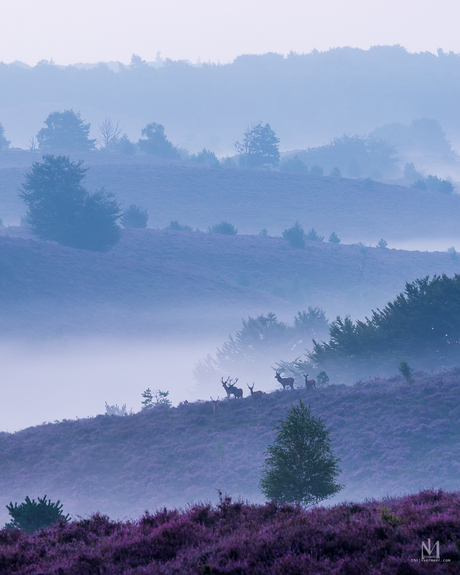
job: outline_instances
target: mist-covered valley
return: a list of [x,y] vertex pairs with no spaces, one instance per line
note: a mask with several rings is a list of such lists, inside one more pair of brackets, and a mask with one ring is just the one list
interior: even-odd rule
[[[342,49],[302,56],[244,56],[225,66],[159,61],[152,65],[134,56],[130,66],[60,67],[46,62],[31,68],[16,63],[0,66],[0,76],[10,88],[0,95],[0,357],[4,382],[0,407],[0,490],[10,502],[47,494],[75,518],[99,511],[119,519],[135,519],[146,509],[181,506],[200,500],[223,505],[218,491],[261,504],[260,472],[277,425],[301,399],[329,429],[333,452],[340,460],[340,492],[327,503],[402,495],[424,489],[457,490],[459,431],[458,411],[460,318],[460,217],[458,127],[453,108],[458,54],[410,54],[400,47],[379,47],[367,51]],[[425,79],[444,77],[452,90],[433,106],[433,85]],[[74,146],[60,123],[75,128]],[[0,505],[0,524],[9,519]],[[246,96],[235,106],[240,89]],[[25,124],[31,139],[25,145]]]

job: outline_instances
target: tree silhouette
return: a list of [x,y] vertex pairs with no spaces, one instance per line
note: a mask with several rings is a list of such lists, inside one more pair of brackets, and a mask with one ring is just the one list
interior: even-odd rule
[[23,185],[19,195],[26,204],[28,209],[25,219],[36,236],[44,240],[53,240],[63,245],[96,251],[105,251],[120,238],[120,229],[116,222],[120,216],[120,207],[114,196],[103,189],[90,194],[81,184],[87,170],[80,167],[82,162],[71,162],[68,156],[44,155],[42,163],[34,162],[30,172],[25,174],[26,181]]
[[9,146],[11,142],[7,140],[5,136],[4,135],[4,128],[0,122],[0,149],[7,149]]
[[61,520],[66,522],[70,519],[69,515],[63,515],[62,510],[63,506],[58,499],[57,503],[52,503],[50,499],[47,502],[46,495],[42,498],[38,497],[38,502],[26,496],[25,501],[19,505],[11,503],[6,506],[11,517],[12,521],[5,526],[12,528],[16,528],[30,534],[40,529],[54,524]]
[[334,482],[341,471],[337,464],[341,460],[334,457],[331,450],[329,434],[321,418],[311,415],[311,409],[300,400],[298,405],[292,405],[288,411],[285,420],[280,421],[274,428],[277,432],[274,444],[268,447],[260,485],[261,492],[268,498],[280,502],[292,502],[306,506],[311,506],[339,492],[343,486]]
[[85,124],[81,118],[80,113],[76,113],[72,110],[66,110],[63,112],[54,112],[49,115],[45,121],[46,127],[41,129],[36,136],[41,149],[62,149],[84,151],[94,150],[96,139],[89,139],[90,123]]
[[251,168],[267,165],[277,165],[280,159],[279,148],[279,140],[269,124],[264,125],[260,122],[246,131],[242,142],[235,142],[236,149],[240,155],[240,166]]
[[165,129],[163,125],[156,123],[151,123],[142,129],[142,136],[145,136],[145,139],[140,139],[138,143],[139,149],[147,154],[155,155],[156,156],[167,159],[179,159],[180,156],[176,148],[166,137],[164,131]]

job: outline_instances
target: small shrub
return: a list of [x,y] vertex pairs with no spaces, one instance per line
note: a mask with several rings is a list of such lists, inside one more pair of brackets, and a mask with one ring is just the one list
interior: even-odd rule
[[405,361],[401,361],[399,365],[399,371],[404,378],[405,378],[407,383],[411,383],[413,381],[412,376],[414,369],[410,367],[408,363]]
[[308,174],[308,166],[296,155],[295,155],[283,161],[280,165],[280,171],[291,173],[299,173]]
[[133,204],[128,208],[124,210],[121,217],[121,221],[122,225],[126,228],[146,228],[148,219],[148,212],[147,210]]
[[282,237],[289,242],[292,247],[297,248],[303,249],[305,246],[305,233],[299,221],[296,221],[294,225],[290,228],[283,230]]
[[305,239],[311,241],[323,242],[324,240],[324,236],[319,236],[317,232],[316,232],[314,228],[313,228],[305,235]]
[[429,175],[425,178],[420,178],[413,183],[410,187],[419,189],[424,191],[437,192],[450,195],[453,194],[454,190],[452,183],[447,180],[444,180],[432,175]]
[[143,392],[141,396],[145,399],[141,402],[143,406],[141,410],[149,409],[163,405],[170,407],[173,403],[168,399],[169,391],[154,390],[153,393],[149,388]]
[[170,231],[168,230],[175,231],[193,231],[192,227],[191,227],[187,225],[182,225],[177,222],[179,221],[171,221],[168,227],[165,228],[165,230]]
[[232,224],[225,221],[220,222],[220,223],[208,228],[208,233],[217,233],[227,235],[235,235],[239,232],[238,231]]
[[328,242],[332,243],[336,243],[337,244],[341,242],[340,238],[339,238],[335,232],[332,232],[329,237],[328,240]]
[[456,261],[457,259],[458,261],[458,254],[456,251],[455,247],[451,246],[453,247],[451,247],[447,249],[447,253],[449,253],[451,259]]
[[323,168],[318,165],[313,165],[310,170],[310,174],[316,176],[323,176]]
[[387,243],[384,239],[380,239],[376,246],[377,247],[383,249],[389,248]]
[[317,382],[319,387],[325,387],[329,384],[330,380],[329,376],[327,374],[324,370],[317,374]]
[[259,236],[266,237],[268,237],[268,232],[264,227],[259,234]]
[[331,177],[336,178],[341,178],[341,172],[339,168],[338,167],[334,167],[330,174]]
[[127,416],[133,414],[132,410],[129,411],[131,412],[127,412],[126,405],[125,403],[121,408],[117,405],[113,405],[111,406],[106,403],[108,402],[105,402],[106,415],[123,416]]
[[214,152],[207,150],[204,147],[203,150],[197,154],[192,154],[190,157],[191,162],[202,165],[206,165],[212,167],[219,167],[219,161],[216,156]]
[[19,505],[11,503],[6,506],[11,517],[12,521],[5,526],[9,528],[16,528],[30,534],[41,529],[55,524],[61,520],[66,522],[70,519],[69,515],[64,516],[62,512],[62,505],[59,500],[55,503],[46,500],[46,495],[42,498],[38,497],[38,502],[26,496],[25,501]]

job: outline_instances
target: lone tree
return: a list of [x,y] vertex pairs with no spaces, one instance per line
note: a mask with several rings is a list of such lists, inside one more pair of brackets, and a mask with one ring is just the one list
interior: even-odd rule
[[9,528],[16,528],[30,534],[43,528],[53,525],[59,521],[68,522],[71,516],[67,515],[63,516],[62,510],[63,506],[58,499],[57,503],[52,503],[50,499],[47,502],[46,495],[42,498],[38,497],[38,502],[26,496],[25,501],[19,505],[11,503],[6,506],[11,517],[12,521],[5,526]]
[[103,189],[90,194],[81,184],[87,170],[80,167],[82,162],[71,162],[68,156],[44,155],[42,163],[34,162],[30,171],[25,174],[26,181],[22,186],[19,195],[26,204],[28,209],[25,219],[36,236],[44,240],[53,240],[63,245],[96,251],[106,251],[120,239],[120,229],[116,222],[120,216],[120,207],[113,195]]
[[41,129],[36,136],[41,149],[60,149],[84,151],[93,150],[97,140],[89,138],[90,124],[85,124],[81,118],[80,113],[76,113],[72,110],[66,110],[63,112],[54,112],[50,114],[44,122],[46,127]]
[[242,142],[236,142],[235,147],[240,156],[240,163],[243,167],[252,168],[267,165],[276,165],[280,162],[279,143],[280,141],[268,123],[262,126],[262,122],[260,122],[252,127],[247,129]]
[[312,415],[309,407],[300,400],[298,405],[292,405],[288,411],[286,419],[281,421],[274,428],[278,432],[273,445],[268,447],[260,485],[261,492],[268,498],[279,502],[296,503],[307,507],[315,504],[339,492],[344,487],[334,482],[341,471],[337,464],[341,460],[334,457],[331,450],[329,433],[321,419]]
[[147,154],[155,155],[156,156],[167,159],[179,159],[180,156],[176,148],[167,138],[164,132],[165,129],[163,125],[156,123],[151,123],[142,129],[142,136],[145,136],[145,139],[140,139],[138,143],[139,149]]

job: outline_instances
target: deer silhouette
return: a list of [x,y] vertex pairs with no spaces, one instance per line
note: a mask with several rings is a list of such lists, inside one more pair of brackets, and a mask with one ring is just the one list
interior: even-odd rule
[[285,391],[286,387],[291,387],[289,388],[294,389],[294,378],[290,377],[286,378],[282,378],[279,371],[276,371],[275,380],[276,378],[281,385],[282,385]]
[[307,390],[316,388],[316,382],[314,379],[308,380],[308,374],[303,374],[303,375],[305,379],[305,385]]
[[255,391],[253,391],[255,384],[254,382],[251,388],[248,383],[247,385],[253,398],[257,399],[261,398],[264,394],[265,393],[259,390]]
[[239,378],[237,378],[233,381],[229,376],[225,382],[221,377],[221,382],[227,394],[227,398],[230,398],[232,394],[233,395],[235,399],[242,398],[243,396],[243,391],[241,388],[237,388],[235,384],[237,383]]

